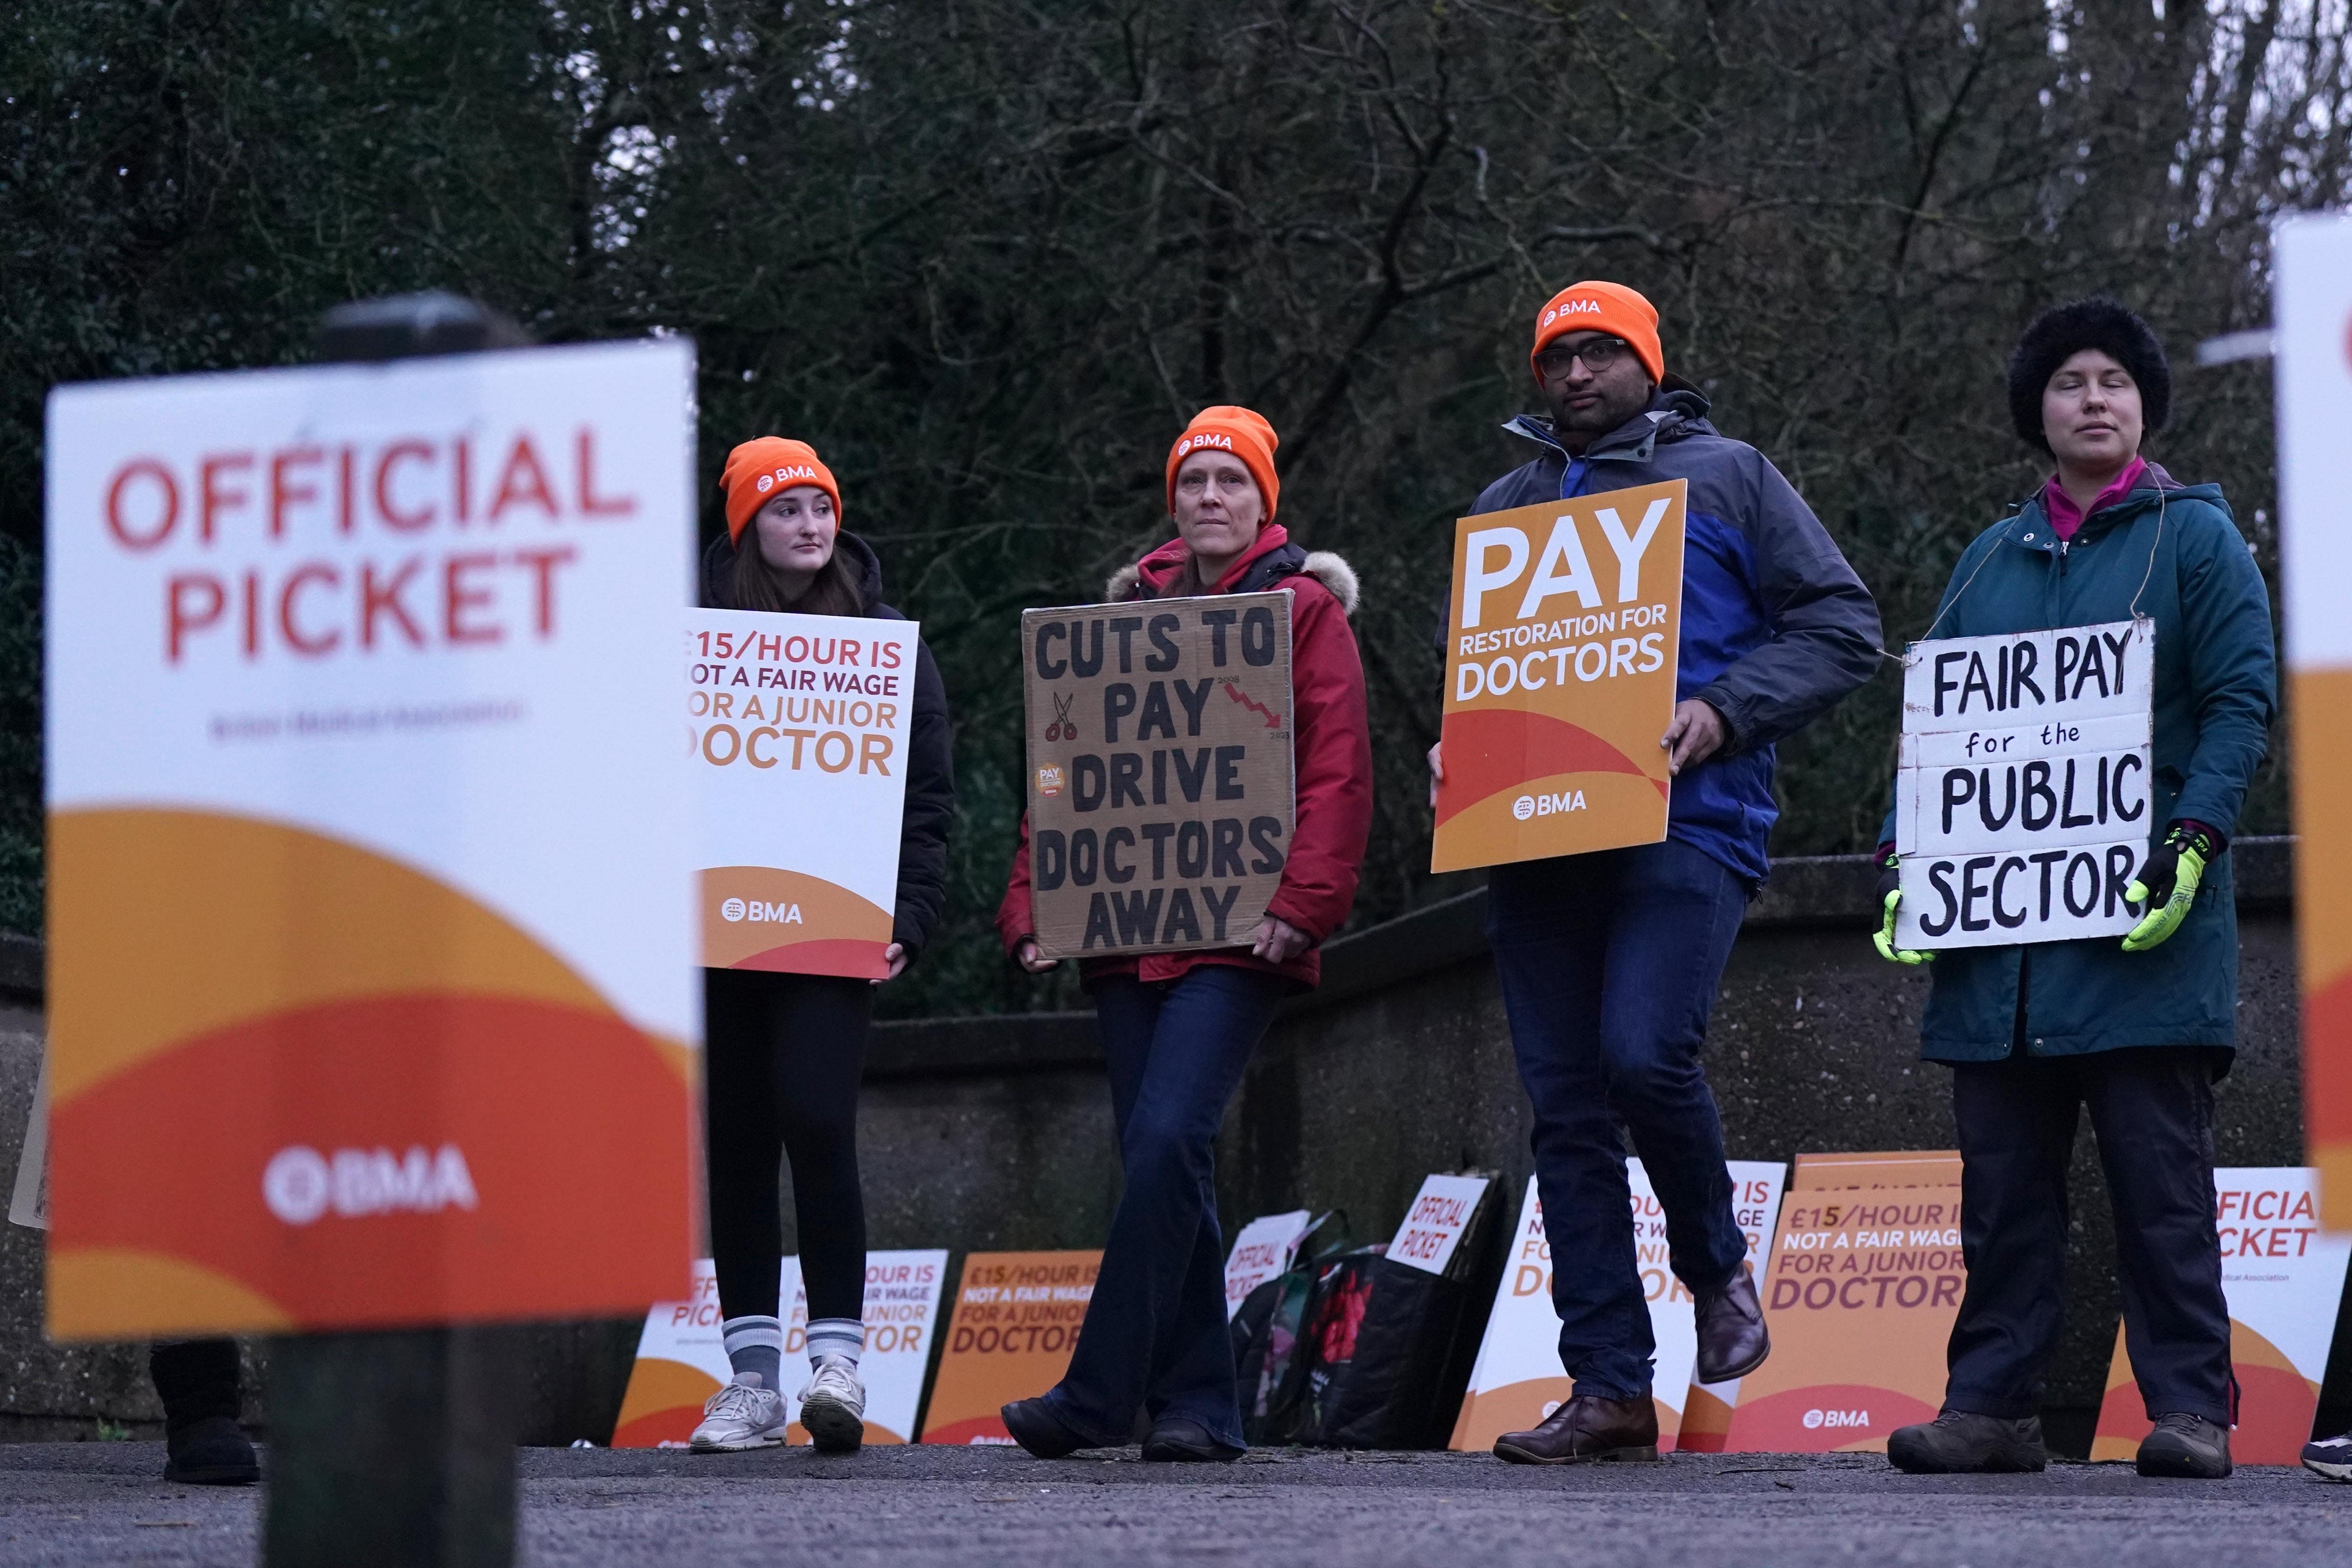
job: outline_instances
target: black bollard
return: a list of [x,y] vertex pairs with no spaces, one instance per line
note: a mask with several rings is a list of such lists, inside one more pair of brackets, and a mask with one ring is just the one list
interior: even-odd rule
[[[272,1342],[267,1373],[268,1453],[264,1561],[271,1568],[509,1568],[514,1560],[517,1512],[513,1331],[494,1326],[290,1335]],[[530,341],[512,321],[476,302],[440,291],[349,303],[326,314],[316,344],[321,362],[370,362],[523,346]]]

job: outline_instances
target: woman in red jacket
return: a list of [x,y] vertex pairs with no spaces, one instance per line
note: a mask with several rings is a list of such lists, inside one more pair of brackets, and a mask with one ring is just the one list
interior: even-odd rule
[[[1223,1287],[1223,1250],[1213,1196],[1213,1148],[1225,1108],[1279,1001],[1318,982],[1318,944],[1347,919],[1371,819],[1370,763],[1362,668],[1347,618],[1358,601],[1355,575],[1337,555],[1302,551],[1273,520],[1278,495],[1272,426],[1247,408],[1205,408],[1173,446],[1167,465],[1168,497],[1179,536],[1111,578],[1110,601],[1280,590],[1291,594],[1296,822],[1279,887],[1248,947],[1084,961],[1084,981],[1097,1003],[1126,1179],[1088,1309],[1066,1375],[1046,1394],[1004,1406],[1005,1426],[1028,1451],[1045,1458],[1128,1441],[1139,1408],[1152,1418],[1144,1459],[1232,1460],[1244,1452]],[[1034,942],[1026,819],[997,923],[1008,952],[1033,973],[1052,969]]]

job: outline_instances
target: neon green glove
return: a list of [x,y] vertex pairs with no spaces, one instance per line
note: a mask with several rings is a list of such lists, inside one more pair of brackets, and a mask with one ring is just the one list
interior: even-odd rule
[[2219,852],[2215,835],[2200,824],[2176,820],[2124,893],[2127,902],[2145,904],[2147,912],[2121,942],[2125,952],[2140,952],[2153,949],[2171,937],[2189,914],[2208,860]]
[[1933,962],[1935,955],[1932,952],[1898,948],[1895,944],[1897,909],[1901,900],[1898,856],[1892,846],[1881,846],[1878,895],[1883,912],[1883,923],[1873,938],[1874,944],[1882,958],[1906,966],[1916,966]]

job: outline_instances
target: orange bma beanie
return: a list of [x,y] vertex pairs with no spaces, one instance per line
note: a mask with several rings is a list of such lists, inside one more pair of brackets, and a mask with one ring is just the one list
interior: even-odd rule
[[1186,458],[1198,451],[1212,450],[1228,452],[1241,461],[1254,478],[1265,502],[1265,522],[1273,521],[1280,488],[1273,459],[1279,440],[1269,422],[1253,410],[1235,405],[1213,405],[1198,413],[1171,448],[1166,466],[1167,501],[1172,514],[1178,470]]
[[1607,281],[1589,280],[1576,283],[1550,299],[1538,317],[1530,359],[1531,370],[1545,346],[1555,338],[1572,331],[1591,331],[1616,336],[1631,346],[1654,383],[1664,379],[1663,353],[1658,330],[1659,313],[1646,298],[1633,289]]
[[738,445],[730,453],[720,476],[730,542],[740,544],[740,534],[761,505],[773,495],[797,486],[815,486],[831,497],[837,524],[843,506],[835,477],[808,443],[767,436]]

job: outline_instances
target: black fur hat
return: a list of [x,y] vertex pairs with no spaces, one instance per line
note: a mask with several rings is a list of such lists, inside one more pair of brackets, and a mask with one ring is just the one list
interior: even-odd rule
[[2152,435],[2165,426],[2169,413],[2171,377],[2163,345],[2144,320],[2112,297],[2096,296],[2047,310],[2028,327],[2015,347],[2008,366],[2008,395],[2016,433],[2036,448],[2050,451],[2043,429],[2042,402],[2050,379],[2068,358],[2083,349],[2097,349],[2112,356],[2128,371],[2140,391],[2146,433]]

